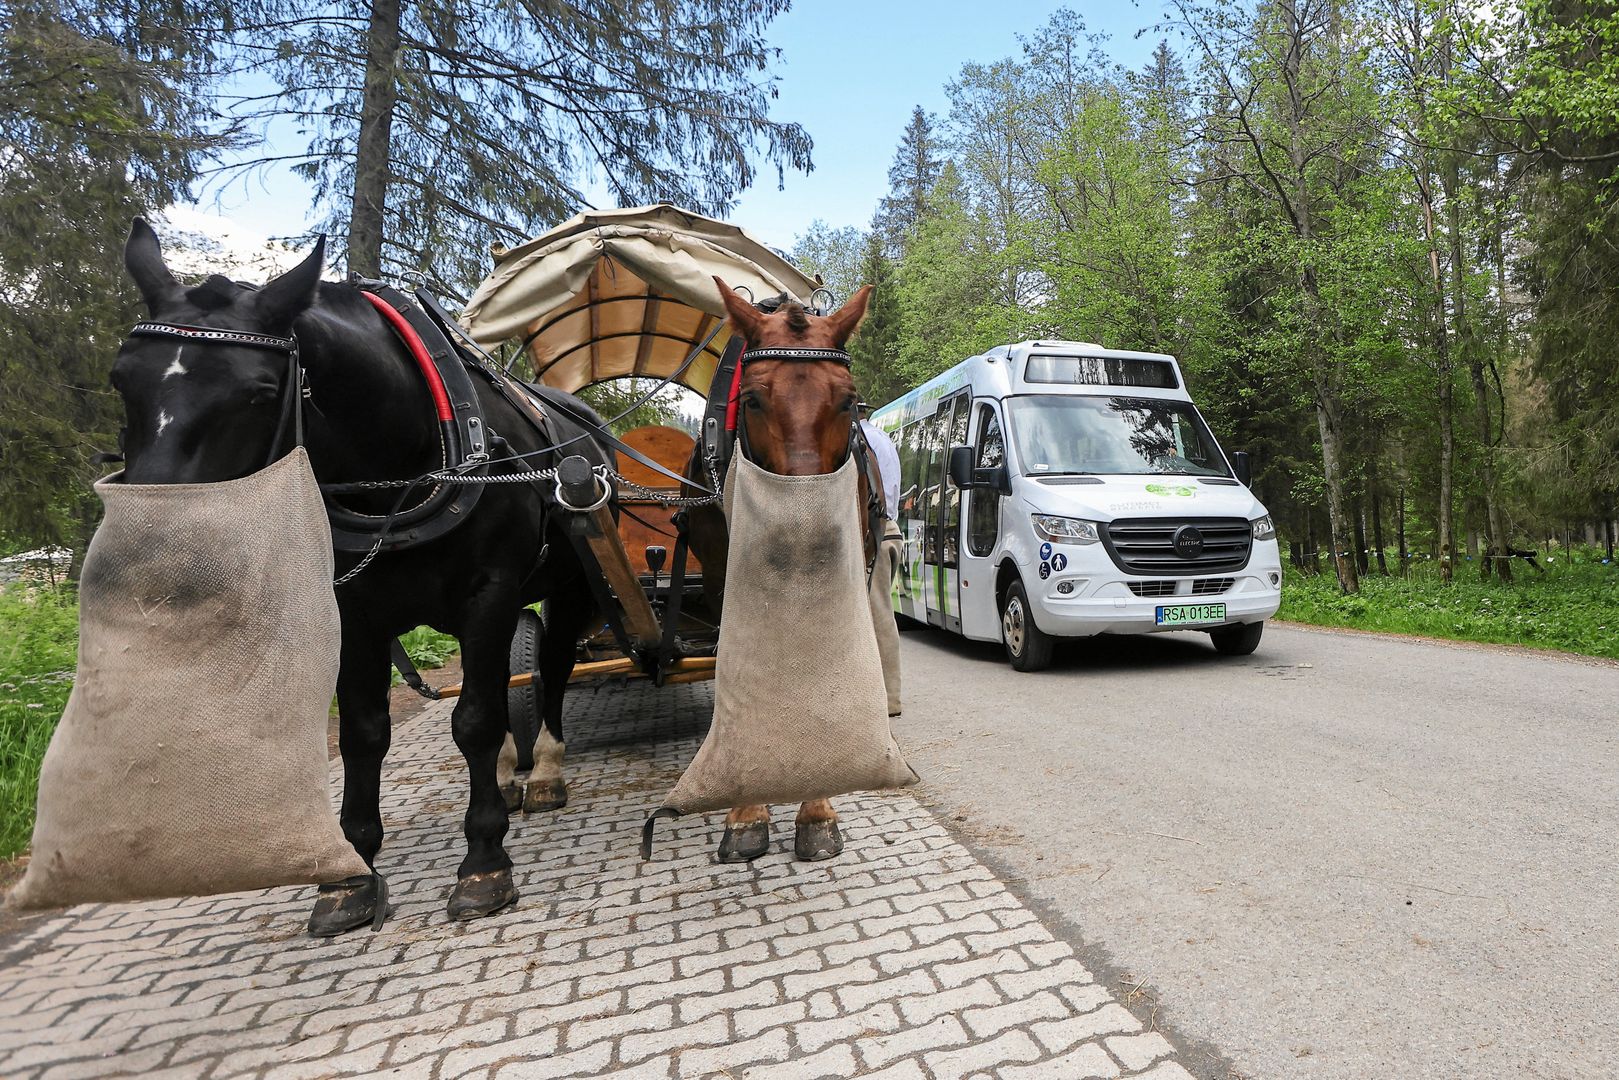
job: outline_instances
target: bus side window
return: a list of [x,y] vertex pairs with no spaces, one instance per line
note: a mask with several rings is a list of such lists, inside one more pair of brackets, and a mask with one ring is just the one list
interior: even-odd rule
[[[976,557],[986,557],[992,554],[997,539],[1000,495],[991,488],[975,488],[969,493],[968,544],[970,553]],[[985,402],[979,408],[976,464],[978,468],[993,468],[1005,463],[1005,447],[999,420],[992,406]]]

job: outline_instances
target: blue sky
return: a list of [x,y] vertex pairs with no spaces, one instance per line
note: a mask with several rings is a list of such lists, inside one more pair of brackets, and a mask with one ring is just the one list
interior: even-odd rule
[[[914,105],[943,116],[948,107],[945,87],[965,63],[1019,55],[1018,36],[1032,34],[1063,6],[1078,11],[1091,31],[1108,33],[1107,51],[1128,67],[1141,67],[1156,44],[1156,35],[1135,36],[1158,18],[1158,4],[1001,0],[991,3],[936,0],[796,0],[792,9],[773,24],[770,38],[781,50],[779,96],[772,114],[805,125],[814,140],[814,171],[807,176],[789,172],[779,192],[774,168],[765,168],[728,218],[775,246],[786,248],[818,217],[835,226],[867,226],[876,202],[887,191],[887,170]],[[310,199],[304,182],[281,170],[223,192],[217,209],[210,193],[198,209],[219,213],[248,235],[291,235],[304,229]]]

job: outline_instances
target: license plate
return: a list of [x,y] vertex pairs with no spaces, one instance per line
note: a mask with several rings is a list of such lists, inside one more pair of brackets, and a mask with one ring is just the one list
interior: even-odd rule
[[1226,605],[1222,603],[1206,604],[1160,606],[1156,607],[1156,625],[1176,625],[1213,622],[1223,622],[1226,617]]

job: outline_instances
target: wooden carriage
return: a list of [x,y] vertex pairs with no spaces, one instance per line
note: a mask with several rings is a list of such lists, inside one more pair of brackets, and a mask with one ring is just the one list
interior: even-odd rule
[[[516,248],[496,251],[496,267],[467,304],[459,318],[472,337],[515,372],[545,385],[575,394],[601,382],[636,377],[642,386],[679,385],[707,399],[717,370],[733,343],[713,277],[757,300],[784,294],[808,305],[819,284],[740,228],[664,204],[639,208],[586,213]],[[623,676],[679,683],[713,677],[718,621],[701,602],[701,566],[687,553],[676,579],[677,509],[666,500],[700,493],[621,452],[609,506],[576,515],[575,525],[601,574],[594,586],[607,611],[606,625],[582,642],[573,680]],[[618,433],[622,442],[677,476],[685,472],[699,434],[699,417],[690,430],[657,424]],[[513,650],[513,694],[531,685],[535,635],[521,628]],[[531,689],[512,704],[522,711],[535,696]]]

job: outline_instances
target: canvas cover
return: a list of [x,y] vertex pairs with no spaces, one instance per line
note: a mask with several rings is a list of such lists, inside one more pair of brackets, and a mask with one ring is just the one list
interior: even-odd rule
[[904,787],[917,781],[893,740],[888,719],[888,698],[871,611],[863,547],[856,461],[852,457],[834,474],[790,477],[769,473],[736,454],[724,485],[730,529],[725,615],[721,623],[715,681],[715,716],[703,745],[655,817],[758,804],[795,803],[857,791]]
[[720,327],[702,354],[678,381],[705,396],[731,333],[712,277],[749,290],[756,301],[784,293],[806,304],[818,284],[743,229],[665,204],[583,214],[518,247],[498,253],[496,265],[463,310],[460,320],[477,342],[490,349],[512,340],[524,343],[537,380],[570,393],[604,379],[640,376],[662,378],[677,370],[693,349]]
[[267,469],[238,480],[214,484],[128,485],[114,475],[96,484],[106,514],[89,547],[81,577],[79,658],[73,691],[43,761],[31,863],[8,902],[22,908],[198,895],[338,880],[370,871],[342,834],[330,802],[325,729],[339,664],[340,627],[332,581],[333,557],[326,513],[306,453],[300,447]]

